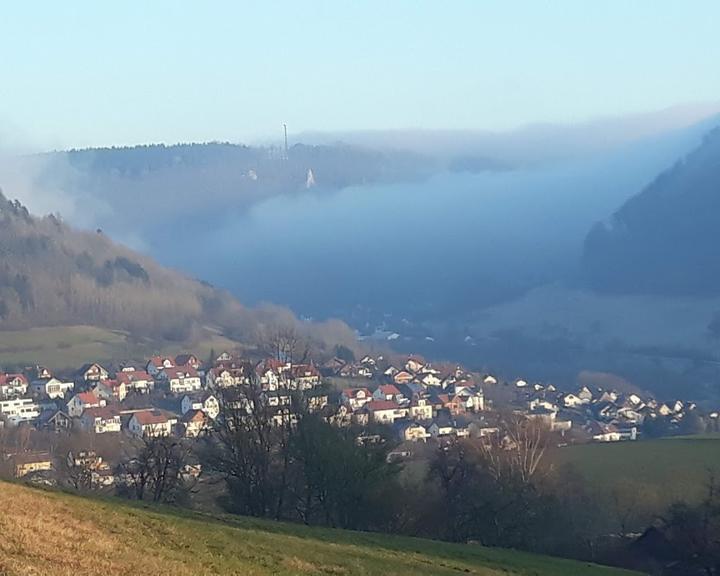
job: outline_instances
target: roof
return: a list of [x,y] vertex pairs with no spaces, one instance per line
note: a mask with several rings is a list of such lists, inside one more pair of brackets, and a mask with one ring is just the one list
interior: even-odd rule
[[23,374],[16,373],[14,374],[10,373],[6,374],[4,373],[0,373],[0,386],[12,380],[18,379],[25,384],[29,383],[27,379]]
[[397,395],[401,394],[400,390],[395,386],[391,384],[381,385],[377,388],[382,394],[387,395]]
[[204,423],[207,419],[206,415],[200,410],[190,410],[183,416],[182,421],[185,423],[189,423],[193,422],[198,423]]
[[399,406],[396,402],[392,401],[384,400],[374,400],[365,404],[365,409],[372,411],[394,410],[399,408]]
[[82,418],[101,419],[105,420],[114,418],[119,417],[119,412],[115,409],[109,406],[102,407],[97,407],[89,408],[83,411]]
[[198,376],[197,370],[193,367],[189,365],[184,365],[182,366],[174,366],[170,368],[164,368],[163,371],[169,378],[197,378]]
[[150,375],[146,371],[136,370],[131,371],[125,371],[117,373],[116,378],[118,382],[123,382],[127,385],[140,381],[151,381],[152,379]]
[[180,366],[188,364],[192,361],[197,363],[198,359],[194,354],[184,353],[186,354],[180,354],[175,357],[175,361],[176,365]]
[[348,388],[343,390],[342,393],[346,396],[350,398],[356,398],[357,394],[362,391],[367,397],[371,396],[369,389],[363,387],[361,388]]
[[45,462],[52,462],[52,456],[47,452],[27,452],[25,453],[16,454],[13,459],[16,465],[25,464]]
[[99,402],[99,399],[93,392],[90,391],[86,392],[82,392],[78,393],[75,397],[76,397],[84,404],[95,404]]
[[169,420],[168,413],[161,410],[154,409],[150,410],[136,412],[133,416],[141,426],[147,426],[167,424]]
[[169,361],[172,365],[176,365],[173,359],[169,357],[158,356],[154,356],[149,360],[148,364],[152,364],[154,366],[159,369],[164,367],[164,362]]

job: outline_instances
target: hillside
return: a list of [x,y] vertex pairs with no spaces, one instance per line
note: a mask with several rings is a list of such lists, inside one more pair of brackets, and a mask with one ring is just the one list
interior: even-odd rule
[[194,574],[239,575],[361,574],[366,575],[438,575],[464,573],[485,576],[515,575],[552,576],[620,576],[631,572],[516,552],[406,538],[314,528],[241,518],[215,519],[167,509],[148,509],[108,500],[93,500],[1,483],[0,488],[0,506],[4,512],[0,517],[0,575],[15,576],[34,574],[82,576],[137,573],[179,576]]
[[350,330],[339,322],[316,325],[301,323],[287,310],[271,307],[247,309],[225,292],[161,266],[151,259],[115,243],[102,232],[83,232],[72,229],[57,216],[35,217],[18,201],[10,201],[0,194],[0,331],[29,329],[38,327],[83,325],[124,332],[134,342],[187,344],[222,335],[237,341],[252,343],[263,329],[276,326],[296,326],[318,342],[346,343],[354,339]]
[[708,134],[697,149],[661,175],[641,192],[627,201],[613,216],[609,225],[597,224],[586,238],[583,260],[585,278],[594,289],[609,292],[708,296],[720,294],[720,258],[716,248],[720,240],[720,229],[717,225],[717,215],[720,210],[720,127]]

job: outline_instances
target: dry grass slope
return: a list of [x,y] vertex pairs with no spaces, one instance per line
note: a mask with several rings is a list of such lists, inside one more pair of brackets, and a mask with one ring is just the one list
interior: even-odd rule
[[245,519],[221,520],[167,510],[150,510],[110,501],[93,500],[32,489],[13,484],[0,483],[0,576],[60,575],[87,576],[114,574],[185,575],[299,575],[316,574],[361,575],[445,575],[463,573],[484,576],[517,575],[554,576],[558,575],[619,576],[630,572],[513,552],[404,538],[318,529]]

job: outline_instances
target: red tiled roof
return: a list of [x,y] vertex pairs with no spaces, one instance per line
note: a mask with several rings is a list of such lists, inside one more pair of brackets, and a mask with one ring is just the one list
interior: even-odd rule
[[99,399],[93,392],[90,391],[86,392],[81,392],[76,395],[79,400],[80,400],[82,404],[95,404],[99,403]]
[[387,384],[389,385],[383,385],[379,386],[379,388],[380,392],[384,395],[399,395],[400,393],[399,389],[395,386],[391,384]]
[[102,407],[98,407],[88,408],[83,411],[82,418],[99,419],[107,420],[115,418],[119,416],[119,414],[117,410],[109,406]]
[[166,424],[169,419],[165,412],[158,410],[149,410],[137,412],[133,415],[141,426],[155,425]]
[[136,370],[132,371],[122,372],[117,373],[116,378],[118,382],[123,382],[127,385],[129,385],[139,381],[146,381],[148,382],[152,380],[151,376],[145,371]]
[[365,409],[372,411],[392,410],[400,408],[397,403],[393,401],[381,400],[374,400],[365,404]]

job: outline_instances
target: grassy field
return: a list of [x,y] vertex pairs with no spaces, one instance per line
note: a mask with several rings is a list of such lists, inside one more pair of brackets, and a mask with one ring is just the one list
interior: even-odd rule
[[615,489],[634,490],[649,502],[655,500],[664,504],[683,499],[696,502],[705,495],[709,469],[714,471],[720,479],[720,434],[709,435],[606,444],[593,444],[563,448],[558,453],[559,462],[573,465],[591,482],[601,488],[609,490]]
[[488,549],[473,545],[455,545],[425,540],[314,528],[242,518],[213,518],[172,510],[132,506],[112,500],[94,500],[28,488],[14,484],[0,483],[0,572],[3,576],[140,574],[181,576],[190,575],[296,575],[319,574],[354,575],[446,575],[462,573],[489,576],[531,575],[536,576],[620,576],[634,573],[615,569],[497,549]]
[[[138,342],[130,339],[126,333],[89,326],[69,326],[36,328],[20,331],[0,331],[0,367],[9,366],[19,367],[40,364],[55,370],[74,368],[91,361],[107,362],[112,360],[143,359],[155,353],[161,353],[174,355],[182,351],[182,344],[166,345],[150,342]],[[208,330],[203,338],[191,346],[191,351],[203,358],[213,349],[219,352],[225,349],[232,349],[238,345],[230,340]]]

